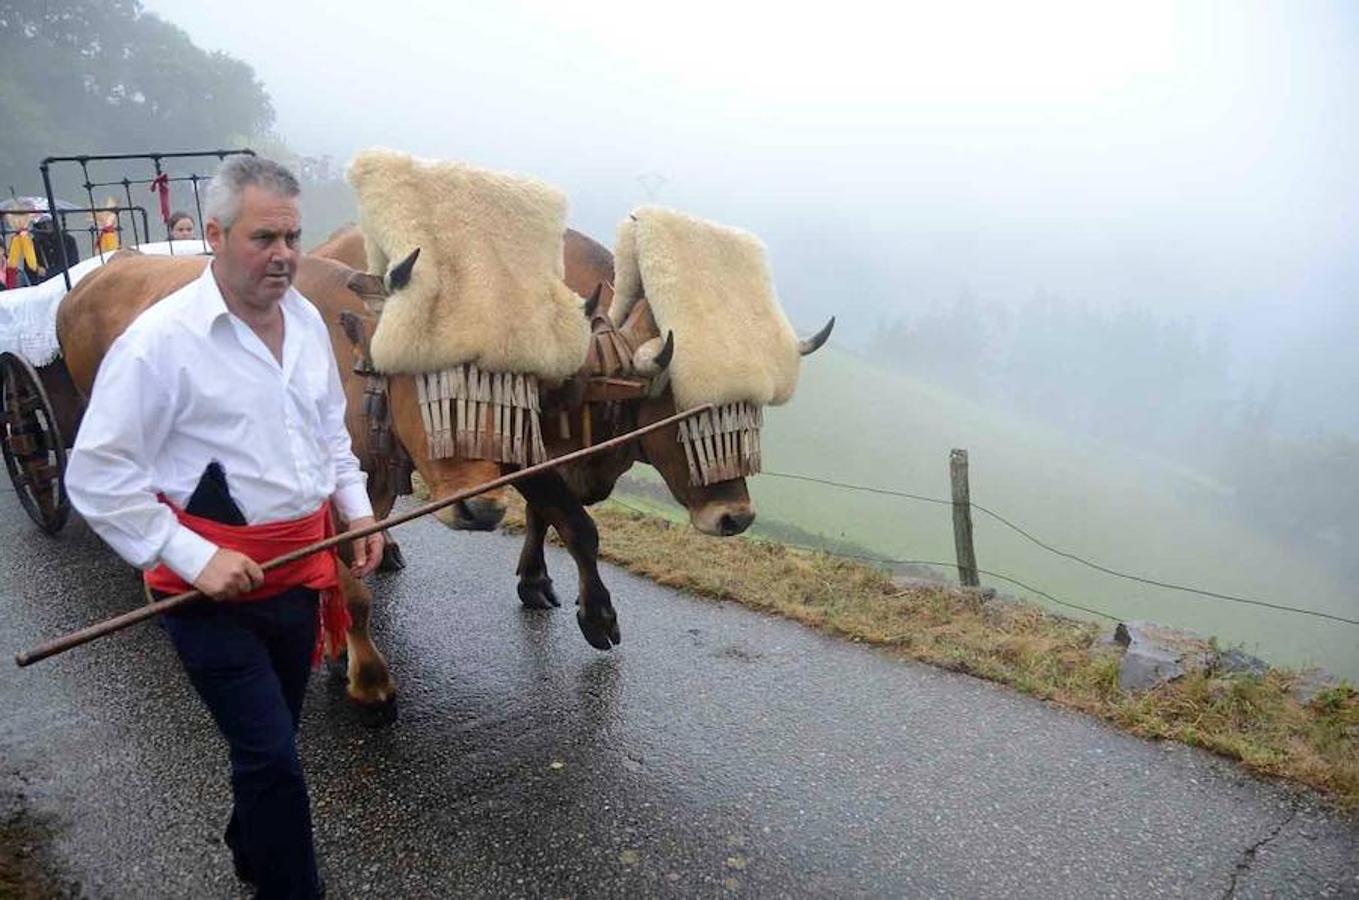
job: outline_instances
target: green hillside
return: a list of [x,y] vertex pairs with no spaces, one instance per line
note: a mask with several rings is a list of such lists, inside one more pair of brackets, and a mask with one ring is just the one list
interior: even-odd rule
[[[948,454],[953,446],[969,450],[973,502],[991,508],[1048,543],[1111,568],[1216,591],[1359,618],[1359,599],[1318,563],[1224,513],[1219,490],[1207,479],[1185,468],[1078,441],[1028,420],[984,407],[829,347],[805,361],[796,398],[785,407],[767,410],[764,440],[766,471],[801,474],[942,498],[949,497]],[[979,567],[1012,577],[1059,598],[1127,619],[1143,618],[1186,627],[1286,665],[1322,665],[1349,678],[1359,677],[1359,627],[1223,601],[1121,580],[1049,553],[985,515],[974,516]],[[842,541],[894,559],[952,561],[954,553],[950,507],[809,484],[765,475],[751,482],[762,526],[791,525],[832,545]],[[1008,593],[1030,596],[1012,584],[984,575],[982,581]]]

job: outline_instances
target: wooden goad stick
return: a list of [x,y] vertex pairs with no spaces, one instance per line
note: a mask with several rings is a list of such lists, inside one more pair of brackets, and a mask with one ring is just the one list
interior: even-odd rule
[[[651,432],[670,426],[713,409],[712,405],[703,405],[677,414],[595,445],[531,467],[525,468],[365,527],[339,534],[264,563],[262,569],[267,571],[305,557],[427,515],[454,503],[524,479],[613,448]],[[185,604],[203,596],[200,591],[191,590],[147,605],[45,643],[29,650],[16,653],[17,666],[24,667],[84,644]]]

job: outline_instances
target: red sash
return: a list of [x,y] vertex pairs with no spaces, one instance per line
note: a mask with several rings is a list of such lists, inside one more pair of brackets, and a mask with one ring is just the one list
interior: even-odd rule
[[[262,564],[272,559],[333,536],[335,532],[329,500],[315,512],[297,519],[246,526],[228,525],[187,513],[162,496],[160,500],[174,512],[180,523],[218,546],[237,551]],[[335,659],[345,646],[345,635],[352,621],[339,586],[337,567],[342,564],[333,550],[316,553],[266,572],[263,585],[254,591],[232,598],[231,602],[249,602],[267,599],[293,587],[307,587],[320,591],[317,640],[313,663],[319,663],[324,650]],[[163,563],[145,573],[145,582],[151,589],[172,595],[193,588]]]

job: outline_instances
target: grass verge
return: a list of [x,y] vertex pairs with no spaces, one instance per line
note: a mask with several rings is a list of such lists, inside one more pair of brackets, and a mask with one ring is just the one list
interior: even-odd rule
[[[851,640],[883,647],[904,657],[994,681],[1054,703],[1101,717],[1145,738],[1177,740],[1239,761],[1252,771],[1301,783],[1322,791],[1343,809],[1359,809],[1359,692],[1344,684],[1303,704],[1289,691],[1298,673],[1275,669],[1262,676],[1193,674],[1142,693],[1130,694],[1118,688],[1119,651],[1104,645],[1101,630],[1094,624],[1061,617],[1029,604],[985,600],[976,592],[941,586],[899,586],[880,568],[761,540],[708,538],[685,526],[606,502],[591,509],[601,531],[601,557],[660,584],[776,614]],[[522,523],[522,507],[512,506],[506,526]]]

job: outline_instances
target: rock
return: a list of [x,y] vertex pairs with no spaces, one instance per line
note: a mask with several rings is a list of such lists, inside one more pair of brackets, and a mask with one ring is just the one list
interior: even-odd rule
[[1190,671],[1206,670],[1214,673],[1262,676],[1270,669],[1268,663],[1235,647],[1219,652],[1210,642],[1188,631],[1143,621],[1118,623],[1112,638],[1113,643],[1128,649],[1120,673],[1120,685],[1126,689],[1137,690],[1180,677]]
[[1262,676],[1268,671],[1269,667],[1266,662],[1258,658],[1236,648],[1232,648],[1218,653],[1212,667],[1216,672]]
[[925,570],[921,569],[917,571],[898,573],[891,576],[891,583],[896,587],[903,589],[945,590],[975,597],[983,601],[997,597],[997,590],[991,586],[974,587],[962,585]]
[[894,582],[899,582],[904,586],[916,586],[927,585],[936,587],[943,584],[957,584],[952,578],[941,570],[929,566],[910,564],[903,564],[891,566],[891,577]]
[[1154,686],[1183,676],[1189,672],[1209,669],[1214,662],[1216,654],[1207,641],[1187,631],[1144,621],[1119,623],[1114,634],[1114,642],[1126,649],[1119,671],[1119,684],[1121,689],[1129,691],[1145,690]]
[[985,621],[993,627],[1004,628],[1011,624],[1026,611],[1027,605],[1018,599],[1008,595],[997,594],[991,589],[984,590],[992,590],[992,595],[983,597],[980,606],[980,611]]
[[1313,668],[1300,671],[1289,689],[1293,697],[1303,704],[1308,704],[1322,692],[1336,688],[1340,685],[1340,680],[1324,669],[1318,668]]
[[1129,691],[1143,690],[1183,676],[1186,672],[1177,654],[1148,646],[1133,646],[1128,648],[1120,664],[1119,673],[1119,685],[1122,690]]
[[1137,645],[1159,645],[1169,647],[1196,648],[1200,645],[1207,646],[1205,642],[1189,631],[1142,620],[1121,622],[1115,627],[1114,640],[1126,649]]

